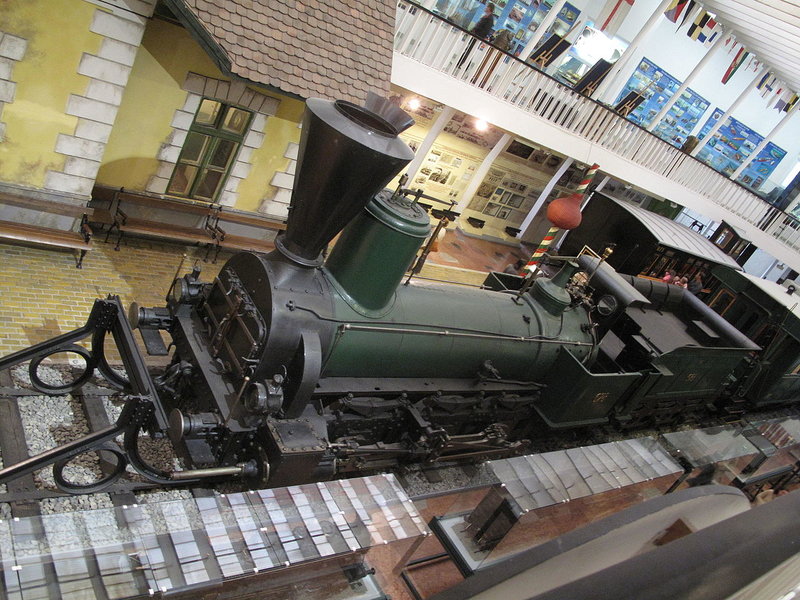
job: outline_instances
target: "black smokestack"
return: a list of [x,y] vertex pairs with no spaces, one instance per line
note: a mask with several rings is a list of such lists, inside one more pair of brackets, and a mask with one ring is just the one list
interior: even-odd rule
[[414,123],[404,111],[374,95],[370,95],[367,108],[343,101],[332,102],[320,99],[307,100],[298,153],[298,161],[286,233],[276,238],[276,246],[283,255],[301,265],[314,266],[319,264],[322,250],[415,155],[397,135]]

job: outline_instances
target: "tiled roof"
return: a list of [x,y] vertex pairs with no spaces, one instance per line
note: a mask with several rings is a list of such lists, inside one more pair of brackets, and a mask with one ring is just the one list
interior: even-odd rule
[[181,0],[231,62],[231,73],[254,82],[266,84],[303,98],[317,97],[348,100],[362,104],[369,90],[388,96],[391,70],[395,3],[389,0],[349,0],[333,2],[322,0]]

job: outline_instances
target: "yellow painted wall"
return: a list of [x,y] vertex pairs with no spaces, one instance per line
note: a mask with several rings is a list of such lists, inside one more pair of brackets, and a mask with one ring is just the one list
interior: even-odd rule
[[76,73],[83,52],[96,54],[102,40],[100,36],[89,31],[92,17],[98,7],[80,0],[2,0],[0,4],[0,30],[28,40],[27,50],[21,61],[14,63],[10,79],[17,83],[14,101],[5,105],[0,118],[6,125],[6,137],[0,144],[0,181],[42,189],[47,170],[62,170],[66,158],[54,151],[58,133],[73,135],[78,119],[65,113],[70,94],[84,95],[89,78]]
[[189,71],[215,78],[222,78],[221,73],[210,59],[182,28],[154,18],[147,25],[102,162],[97,178],[97,183],[143,191],[149,179],[158,169],[158,152],[172,131],[171,122],[176,110],[184,105],[187,93],[181,88]]
[[287,169],[289,161],[284,155],[289,142],[298,142],[300,138],[300,130],[297,125],[301,119],[304,108],[304,102],[289,98],[282,98],[280,107],[276,115],[268,118],[265,130],[265,139],[262,147],[254,152],[251,159],[252,168],[248,177],[239,184],[239,196],[235,208],[248,211],[256,211],[264,198],[272,198],[277,190],[269,184],[276,172],[282,172]]
[[[183,107],[187,93],[181,88],[189,71],[217,79],[226,79],[208,56],[184,29],[154,18],[147,26],[97,179],[100,184],[143,191],[149,178],[156,173],[159,163],[157,156],[162,144],[166,143],[172,131],[171,122],[176,109]],[[299,141],[300,131],[296,126],[302,117],[303,102],[252,87],[258,91],[282,100],[276,116],[268,118],[263,146],[252,154],[250,175],[238,185],[239,198],[235,208],[255,212],[265,196],[269,198],[274,191],[269,184],[275,172],[286,170],[289,161],[283,156],[289,141]]]

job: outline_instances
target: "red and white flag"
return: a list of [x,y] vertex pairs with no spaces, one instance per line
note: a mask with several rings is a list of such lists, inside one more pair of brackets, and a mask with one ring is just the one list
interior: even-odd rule
[[611,37],[615,36],[619,28],[624,21],[633,5],[635,0],[606,0],[606,3],[595,21],[595,26],[602,31],[606,33],[607,36]]

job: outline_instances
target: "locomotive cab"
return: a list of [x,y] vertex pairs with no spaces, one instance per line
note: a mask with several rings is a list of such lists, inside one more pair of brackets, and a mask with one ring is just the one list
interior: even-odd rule
[[[737,331],[683,288],[657,281],[618,274],[604,264],[590,280],[599,295],[610,293],[619,300],[618,308],[601,322],[598,360],[590,368],[579,364],[567,356],[561,357],[556,370],[569,373],[568,377],[550,383],[537,407],[552,427],[573,427],[606,422],[611,419],[623,426],[634,428],[676,423],[707,412],[708,406],[730,382],[730,375],[758,346]],[[558,397],[571,397],[575,399],[567,409],[559,402]],[[584,261],[590,271],[596,266],[596,259],[586,257]]]

